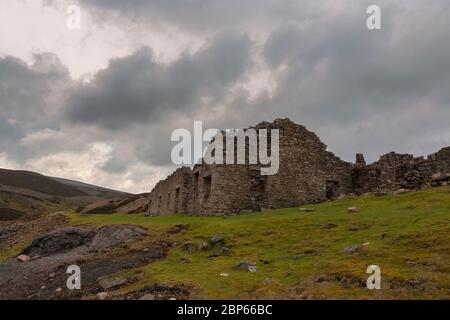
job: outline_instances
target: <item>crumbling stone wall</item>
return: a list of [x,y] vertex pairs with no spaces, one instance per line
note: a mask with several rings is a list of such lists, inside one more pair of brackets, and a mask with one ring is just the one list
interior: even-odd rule
[[251,128],[256,130],[265,129],[269,130],[279,129],[279,151],[280,161],[278,174],[266,176],[260,174],[260,165],[248,164],[248,158],[246,164],[207,165],[202,161],[191,169],[186,167],[178,169],[163,181],[158,182],[150,194],[149,215],[158,215],[176,213],[206,215],[257,211],[270,208],[293,207],[308,203],[315,203],[335,199],[342,194],[390,191],[401,188],[416,189],[432,185],[435,174],[444,174],[440,181],[445,181],[445,173],[450,179],[450,147],[444,148],[424,159],[423,157],[416,158],[408,154],[399,154],[392,152],[382,156],[377,162],[367,165],[362,154],[356,154],[356,164],[343,161],[327,150],[327,146],[321,142],[317,135],[300,125],[294,123],[288,119],[277,119],[272,122],[263,122]]
[[441,175],[450,174],[450,147],[446,147],[426,158],[422,157],[415,157],[409,154],[399,154],[392,152],[381,156],[378,161],[366,166],[356,166],[354,172],[354,184],[355,192],[359,194],[370,192],[383,192],[390,191],[402,188],[409,189],[418,189],[430,186],[433,180],[433,175]]
[[352,184],[351,175],[353,168],[352,164],[342,161],[327,150],[327,146],[321,142],[317,135],[309,131],[303,126],[294,123],[287,119],[278,119],[271,123],[262,123],[256,127],[261,128],[280,129],[280,167],[277,175],[267,176],[263,199],[263,208],[275,208],[295,206],[307,203],[314,203],[336,198],[342,193],[347,193],[352,190]]
[[161,215],[175,213],[186,213],[191,189],[191,168],[183,167],[178,169],[170,175],[164,180],[158,182],[150,194],[149,199],[149,206],[148,213],[151,215]]

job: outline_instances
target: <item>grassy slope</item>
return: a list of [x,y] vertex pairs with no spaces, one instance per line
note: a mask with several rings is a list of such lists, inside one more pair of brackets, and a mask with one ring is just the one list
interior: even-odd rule
[[[266,212],[224,217],[201,217],[179,216],[148,217],[141,215],[103,215],[81,216],[70,215],[73,224],[93,223],[97,224],[112,223],[127,223],[145,226],[155,238],[167,238],[166,231],[175,224],[185,223],[191,225],[188,232],[170,236],[179,243],[186,241],[199,242],[219,233],[225,235],[228,245],[233,249],[233,254],[212,259],[207,256],[212,252],[195,252],[189,255],[178,247],[170,252],[167,258],[140,269],[146,272],[147,278],[125,290],[137,289],[152,281],[167,283],[188,283],[196,287],[194,298],[230,299],[263,298],[450,298],[450,187],[445,187],[394,196],[366,196],[313,205],[315,212],[301,212],[296,208],[275,210]],[[348,286],[338,280],[315,283],[314,279],[321,275],[333,279],[343,275],[347,278],[364,282],[367,277],[366,268],[372,264],[380,266],[382,274],[382,290],[370,290],[356,286]],[[233,266],[242,259],[257,262],[259,272],[253,273],[233,270]],[[364,254],[348,255],[341,251],[349,245],[366,243]],[[348,214],[345,209],[353,205],[360,209],[359,213]],[[367,225],[368,229],[357,231],[347,231],[353,227],[359,227]],[[181,263],[181,256],[188,256],[192,263]],[[308,254],[307,249],[316,250],[316,255]],[[335,228],[325,228],[330,223],[337,224]],[[222,272],[230,273],[228,277],[220,277]],[[269,264],[260,263],[260,259],[269,260]],[[266,278],[271,278],[270,284],[263,283]],[[392,283],[398,288],[389,289]]]

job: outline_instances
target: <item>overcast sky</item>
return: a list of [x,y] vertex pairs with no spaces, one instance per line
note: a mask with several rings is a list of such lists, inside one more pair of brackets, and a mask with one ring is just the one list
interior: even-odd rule
[[[170,0],[82,0],[78,1],[34,0],[0,0],[0,167],[31,170],[132,192],[148,192],[156,182],[174,169],[170,160],[170,133],[176,128],[192,129],[194,120],[203,120],[205,127],[226,128],[246,127],[262,121],[288,117],[318,134],[329,150],[345,160],[354,161],[354,153],[363,152],[367,161],[375,161],[380,155],[392,151],[427,155],[450,143],[450,0],[370,0]],[[382,30],[368,30],[366,9],[371,3],[381,7]],[[81,30],[70,30],[67,26],[67,7],[71,3],[81,7]]]

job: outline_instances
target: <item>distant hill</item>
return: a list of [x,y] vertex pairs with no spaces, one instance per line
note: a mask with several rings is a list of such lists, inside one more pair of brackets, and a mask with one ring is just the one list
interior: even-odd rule
[[105,200],[126,198],[133,195],[127,193],[67,179],[61,178],[49,177],[32,171],[0,169],[0,209],[0,220],[9,220],[17,218],[21,216],[38,215],[45,213],[68,210],[72,210]]
[[62,178],[52,177],[52,179],[65,184],[69,186],[74,187],[83,192],[91,196],[95,196],[104,199],[108,199],[127,196],[132,195],[129,193],[123,192],[111,189],[93,185],[73,180]]
[[11,187],[29,190],[52,196],[69,197],[86,196],[89,194],[79,189],[70,185],[34,172],[18,170],[14,170],[0,169],[0,184]]

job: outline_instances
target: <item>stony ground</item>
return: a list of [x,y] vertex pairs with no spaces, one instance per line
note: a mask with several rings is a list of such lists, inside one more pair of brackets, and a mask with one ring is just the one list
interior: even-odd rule
[[[370,195],[346,199],[310,206],[226,217],[202,217],[182,216],[148,217],[142,214],[81,215],[74,213],[55,214],[30,221],[0,223],[0,299],[190,299],[194,298],[233,299],[450,299],[450,187],[441,187],[422,191],[390,195]],[[71,291],[66,288],[66,267],[72,264],[80,266],[82,273],[82,289]],[[381,290],[366,289],[367,269],[368,265],[379,265],[383,281]],[[28,261],[22,262],[17,259],[18,254],[25,254]]]

